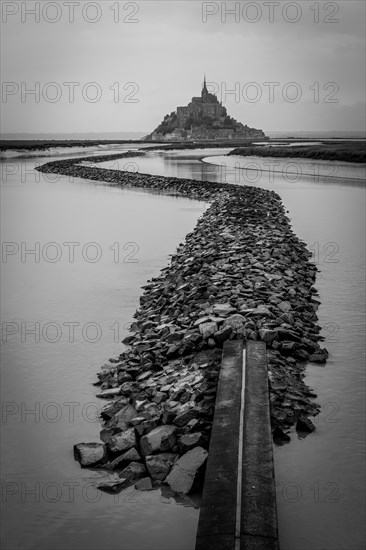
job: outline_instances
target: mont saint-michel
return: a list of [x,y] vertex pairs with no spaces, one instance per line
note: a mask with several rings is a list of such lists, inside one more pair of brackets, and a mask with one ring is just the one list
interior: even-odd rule
[[229,116],[226,109],[214,94],[208,92],[206,81],[205,76],[200,97],[192,97],[191,102],[186,106],[178,106],[176,110],[166,115],[163,120],[155,130],[144,138],[145,140],[160,141],[174,141],[221,140],[225,139],[232,140],[255,138],[266,138],[265,134],[261,129],[251,128]]

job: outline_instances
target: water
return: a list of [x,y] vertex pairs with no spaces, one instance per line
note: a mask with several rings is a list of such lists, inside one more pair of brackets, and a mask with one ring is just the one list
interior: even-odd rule
[[[95,398],[96,373],[105,361],[123,351],[121,341],[137,307],[142,285],[152,276],[156,276],[206,207],[204,203],[109,187],[82,180],[70,181],[65,177],[42,175],[32,170],[32,164],[17,163],[19,169],[14,176],[14,165],[3,164],[2,205],[2,239],[8,251],[19,245],[19,253],[8,256],[2,266],[2,323],[3,333],[2,356],[2,460],[3,548],[7,550],[24,549],[121,549],[188,548],[194,545],[198,511],[196,502],[188,498],[176,503],[171,495],[162,496],[160,490],[148,494],[126,490],[115,497],[98,491],[92,486],[98,472],[83,470],[73,459],[72,446],[79,441],[98,441],[100,428],[97,416],[102,402]],[[21,257],[22,242],[30,249],[40,250],[38,258],[29,254]],[[74,263],[70,261],[71,246],[63,243],[74,243]]]
[[[20,147],[12,149],[0,150],[0,159],[4,159],[17,160],[27,158],[59,157],[64,156],[70,157],[99,155],[107,152],[109,153],[130,150],[134,150],[140,148],[140,144],[136,143],[114,144],[109,143],[90,146],[57,147],[51,146],[46,149],[31,150]],[[144,147],[149,148],[158,144],[146,144]]]
[[[230,159],[220,156],[229,150],[208,150],[151,152],[134,160],[140,172],[253,185],[276,190],[282,197],[295,231],[313,251],[320,270],[316,283],[322,304],[318,312],[330,357],[326,366],[309,366],[307,381],[317,394],[323,410],[316,420],[317,432],[300,441],[294,433],[289,444],[274,449],[281,550],[357,550],[364,547],[365,535],[363,521],[365,510],[364,489],[365,291],[365,180],[351,168],[332,178],[320,162],[318,171],[309,173],[308,159],[296,160],[296,167],[278,171],[238,170],[234,163],[259,159]],[[79,322],[81,327],[96,321],[102,328],[101,340],[92,345],[79,336],[71,345],[63,331],[61,342],[20,343],[19,333],[12,336],[4,347],[3,375],[4,401],[19,403],[95,403],[95,373],[101,363],[121,350],[122,345],[114,341],[116,322],[122,334],[136,307],[141,285],[157,272],[194,224],[203,207],[200,203],[107,187],[82,180],[71,182],[62,177],[53,185],[46,181],[21,183],[21,169],[4,188],[4,241],[59,242],[101,243],[104,260],[94,264],[79,260],[72,265],[62,260],[56,264],[27,262],[23,265],[16,255],[3,264],[7,289],[4,305],[6,321],[47,322]],[[72,462],[71,447],[77,441],[98,439],[99,425],[87,419],[95,413],[95,406],[86,411],[75,405],[75,422],[70,422],[62,406],[63,418],[54,424],[48,420],[58,409],[45,408],[46,420],[21,422],[21,415],[14,409],[3,426],[4,460],[11,472],[4,479],[17,484],[6,488],[18,493],[7,496],[9,511],[5,523],[10,542],[7,548],[96,548],[125,549],[193,548],[198,516],[194,501],[177,503],[157,493],[121,494],[118,502],[106,494],[96,503],[90,502],[97,493],[83,494],[95,475]],[[34,496],[28,495],[21,503],[22,479],[29,484],[39,480],[44,490],[47,482],[57,482],[62,488],[62,503],[50,501],[58,487],[49,486],[50,495],[41,495],[41,502],[34,504]],[[138,244],[138,263],[115,263],[110,245],[116,242]],[[78,483],[73,504],[63,485],[64,481]],[[135,246],[120,251],[122,256],[137,251]],[[146,218],[151,221],[146,232]],[[17,528],[21,516],[22,530]],[[113,167],[107,163],[98,166]]]

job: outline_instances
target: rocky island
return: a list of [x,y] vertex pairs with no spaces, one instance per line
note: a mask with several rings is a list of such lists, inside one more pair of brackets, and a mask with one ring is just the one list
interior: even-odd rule
[[108,400],[102,411],[101,442],[75,444],[75,456],[82,466],[104,470],[106,476],[97,486],[102,490],[117,492],[130,485],[142,490],[164,483],[176,492],[186,494],[201,484],[208,453],[222,349],[226,340],[261,340],[267,343],[268,371],[273,438],[281,443],[290,439],[289,431],[295,426],[298,431],[310,432],[316,429],[308,417],[319,413],[314,394],[303,381],[307,361],[325,363],[328,353],[319,344],[320,338],[316,312],[319,305],[315,283],[317,268],[310,260],[311,254],[293,232],[279,196],[274,192],[258,188],[148,175],[87,166],[87,160],[94,163],[137,154],[131,152],[117,155],[83,158],[62,160],[45,164],[37,169],[43,172],[63,174],[130,187],[149,189],[205,201],[210,205],[160,274],[145,285],[129,336],[124,339],[128,349],[102,367],[98,375],[99,397]]
[[218,99],[216,95],[208,93],[205,76],[203,86],[200,96],[192,98],[191,102],[186,106],[179,106],[176,110],[171,113],[166,115],[163,120],[155,130],[143,139],[147,141],[182,141],[237,140],[242,140],[257,138],[266,139],[264,132],[259,129],[251,128],[237,121],[228,115],[226,109]]

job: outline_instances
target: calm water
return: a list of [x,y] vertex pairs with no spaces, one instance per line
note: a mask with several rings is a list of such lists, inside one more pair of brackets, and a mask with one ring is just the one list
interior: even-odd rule
[[[97,473],[82,469],[73,459],[72,448],[76,442],[99,440],[100,425],[96,418],[101,402],[95,398],[96,371],[107,359],[121,352],[123,345],[119,342],[127,333],[127,328],[137,307],[142,285],[168,262],[168,257],[195,225],[198,217],[205,209],[204,203],[108,187],[81,180],[70,182],[68,178],[56,176],[57,182],[31,171],[32,164],[18,163],[19,172],[12,176],[13,164],[3,165],[2,202],[2,241],[19,245],[19,254],[9,255],[2,266],[2,330],[2,499],[3,511],[2,532],[5,549],[111,549],[191,548],[194,544],[198,513],[194,500],[188,498],[177,503],[169,496],[159,492],[143,493],[126,490],[116,497],[97,491],[92,485]],[[40,258],[28,254],[21,257],[22,241],[30,251],[40,242]],[[71,246],[62,243],[75,243],[73,263],[69,261]],[[51,262],[61,252],[59,261]]]
[[[141,285],[161,268],[206,207],[202,203],[107,187],[89,182],[52,176],[58,181],[34,180],[32,174],[22,177],[22,170],[11,176],[9,166],[3,185],[3,240],[12,243],[60,243],[62,256],[55,264],[42,258],[38,264],[28,255],[22,263],[21,250],[3,262],[3,318],[8,332],[19,330],[3,343],[2,398],[7,403],[3,419],[3,499],[5,511],[4,533],[8,538],[6,549],[25,548],[93,548],[126,549],[194,548],[198,511],[190,501],[177,502],[159,493],[121,493],[117,498],[96,492],[91,485],[95,475],[72,462],[72,446],[77,440],[98,440],[99,424],[94,421],[98,407],[93,384],[98,366],[123,348],[119,343],[137,306]],[[298,236],[308,243],[321,270],[316,283],[322,303],[318,313],[331,358],[325,367],[309,366],[308,381],[322,405],[315,433],[300,441],[294,433],[290,444],[274,449],[281,550],[357,550],[365,546],[363,519],[365,511],[364,489],[365,291],[365,180],[350,167],[330,178],[328,168],[321,162],[317,169],[300,160],[295,167],[271,171],[238,169],[237,160],[220,156],[229,150],[151,152],[127,166],[124,160],[104,166],[201,180],[234,182],[274,189],[281,195]],[[69,262],[67,242],[80,243],[75,249],[75,263]],[[40,342],[25,331],[39,323]],[[51,246],[43,250],[47,259],[61,251]],[[70,323],[75,323],[75,343],[70,343]],[[89,260],[102,251],[102,258],[93,264]],[[115,262],[116,246],[119,242],[119,263]],[[258,162],[246,157],[238,162]],[[26,412],[34,408],[36,416]],[[22,517],[22,529],[17,528]]]

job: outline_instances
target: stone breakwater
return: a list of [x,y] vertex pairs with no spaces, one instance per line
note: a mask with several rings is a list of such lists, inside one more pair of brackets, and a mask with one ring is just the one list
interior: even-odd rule
[[109,400],[102,411],[101,442],[75,444],[75,455],[83,467],[101,468],[105,475],[98,488],[108,491],[118,491],[131,484],[142,490],[151,489],[153,485],[165,483],[175,492],[188,494],[201,484],[209,446],[222,348],[226,340],[264,340],[267,345],[272,432],[275,440],[281,442],[291,439],[287,432],[295,425],[298,431],[309,432],[315,429],[308,417],[318,413],[319,407],[314,401],[315,396],[304,382],[304,369],[308,361],[325,363],[328,353],[320,347],[316,311],[319,304],[314,286],[317,268],[309,260],[311,255],[292,231],[280,198],[276,193],[258,188],[155,176],[78,166],[79,159],[49,163],[37,169],[109,182],[124,186],[154,189],[207,201],[211,204],[160,274],[145,285],[129,336],[124,339],[127,349],[104,365],[98,375],[99,397]]

